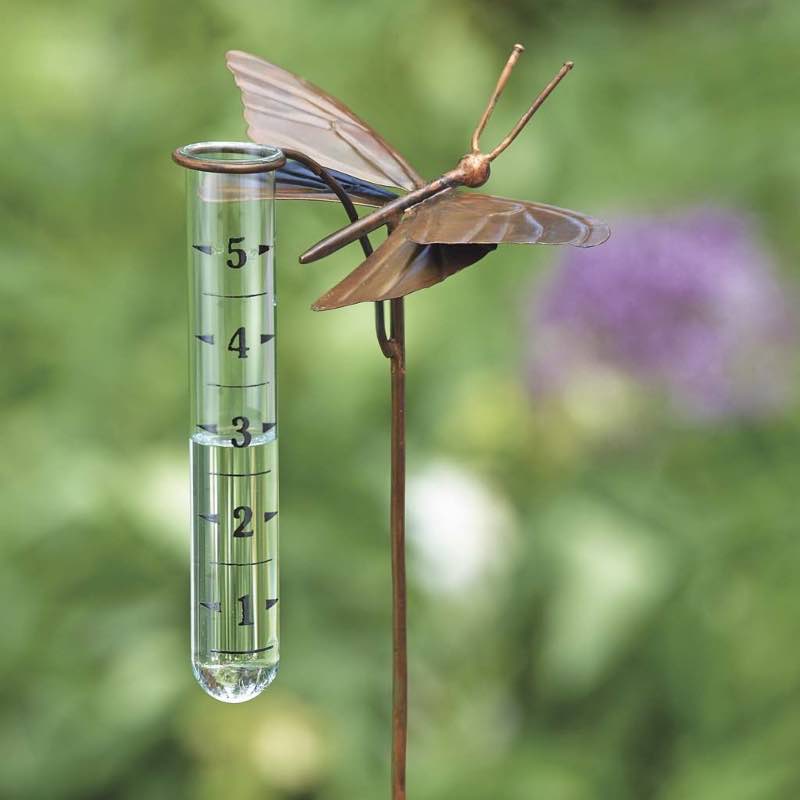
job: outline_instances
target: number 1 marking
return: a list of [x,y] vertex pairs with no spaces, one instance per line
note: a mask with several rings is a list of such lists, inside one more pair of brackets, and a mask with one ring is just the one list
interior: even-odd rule
[[238,626],[250,626],[254,624],[252,620],[250,594],[246,594],[238,598],[238,600],[241,604],[242,608],[242,618]]

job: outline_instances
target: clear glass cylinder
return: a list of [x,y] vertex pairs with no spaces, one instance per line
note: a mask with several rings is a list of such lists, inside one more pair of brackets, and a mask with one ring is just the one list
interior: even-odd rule
[[283,158],[279,150],[245,143],[208,143],[181,148],[177,154],[200,162],[187,170],[187,200],[189,269],[190,437],[192,494],[191,613],[191,653],[193,673],[203,689],[214,698],[235,704],[255,697],[275,679],[279,663],[278,461],[276,389],[276,299],[274,275],[274,171],[233,173],[209,170],[251,163],[274,169]]

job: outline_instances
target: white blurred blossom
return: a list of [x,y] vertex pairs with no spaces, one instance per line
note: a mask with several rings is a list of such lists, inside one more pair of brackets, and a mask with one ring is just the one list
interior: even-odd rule
[[495,574],[507,563],[512,540],[513,516],[507,501],[472,473],[451,462],[436,462],[410,477],[408,488],[409,541],[415,565],[415,575],[427,590],[438,593],[459,593],[475,585],[481,578]]

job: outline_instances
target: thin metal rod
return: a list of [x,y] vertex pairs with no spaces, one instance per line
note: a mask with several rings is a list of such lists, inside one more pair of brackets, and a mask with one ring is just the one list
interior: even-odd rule
[[471,146],[472,152],[476,153],[480,152],[479,145],[479,139],[503,91],[512,71],[522,52],[524,52],[524,45],[517,43],[514,46],[505,66],[502,71],[495,88],[491,96],[475,130],[472,135],[471,142]]
[[454,172],[450,172],[419,188],[400,196],[362,217],[355,223],[344,227],[332,233],[309,248],[299,257],[300,263],[305,264],[313,262],[330,254],[353,241],[360,236],[370,233],[395,218],[399,218],[406,209],[440,192],[458,184],[458,179]]
[[375,309],[375,329],[376,335],[381,351],[386,358],[391,359],[393,353],[389,338],[386,333],[384,303],[383,301],[378,301],[374,303]]
[[406,771],[408,692],[407,643],[407,602],[405,548],[405,489],[406,475],[405,452],[405,326],[403,297],[390,301],[391,318],[390,322],[392,422],[391,435],[391,481],[390,526],[392,577],[393,682],[392,697],[392,800],[406,800]]
[[487,156],[490,161],[494,159],[507,148],[525,126],[534,114],[564,77],[574,66],[574,62],[568,61],[562,65],[560,70],[542,91],[508,134],[504,138]]
[[[392,417],[391,430],[391,480],[390,525],[392,586],[392,636],[393,646],[391,783],[392,787],[392,800],[406,800],[406,774],[408,683],[407,662],[407,600],[405,554],[405,489],[406,477],[405,454],[405,327],[403,298],[390,300],[390,333],[387,339],[385,327],[384,303],[375,302],[375,330],[382,352],[390,360]],[[286,157],[306,165],[331,188],[344,207],[351,221],[360,219],[351,199],[338,182],[325,168],[301,152],[284,149]],[[358,237],[365,255],[369,257],[373,251],[366,233]],[[391,217],[386,221],[391,234],[393,227]]]

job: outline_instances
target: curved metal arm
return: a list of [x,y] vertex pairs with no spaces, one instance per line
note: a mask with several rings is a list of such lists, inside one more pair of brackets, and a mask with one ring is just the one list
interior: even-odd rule
[[[307,167],[333,191],[342,204],[351,222],[357,221],[359,216],[351,199],[338,181],[321,165],[310,157],[299,151],[284,148],[282,151],[287,159],[296,161]],[[367,235],[358,238],[366,257],[372,254],[373,249]]]
[[[351,222],[357,221],[359,216],[351,199],[341,185],[326,168],[302,152],[290,149],[282,149],[286,158],[296,161],[307,167],[333,191],[342,204]],[[393,350],[386,332],[384,307],[383,302],[375,302],[375,331],[381,351],[386,358],[392,358]],[[365,256],[369,257],[372,253],[373,249],[367,235],[365,234],[358,238]]]

